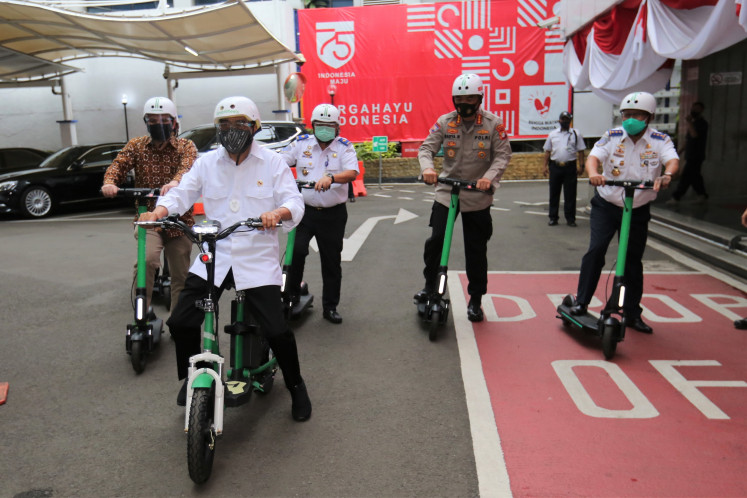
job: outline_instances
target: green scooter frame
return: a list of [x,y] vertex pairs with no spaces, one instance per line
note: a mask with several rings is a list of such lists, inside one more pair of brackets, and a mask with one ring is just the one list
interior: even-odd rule
[[[139,374],[145,370],[147,356],[155,350],[159,343],[163,329],[163,319],[150,319],[150,311],[147,307],[146,282],[146,229],[138,226],[138,246],[137,269],[134,303],[134,321],[127,325],[126,342],[126,351],[130,358],[133,369]],[[120,188],[116,196],[135,199],[139,215],[146,211],[145,199],[157,197],[160,193],[160,189],[142,188]]]
[[584,315],[574,315],[569,311],[576,303],[576,298],[572,295],[566,295],[557,309],[558,316],[565,326],[577,328],[601,337],[604,357],[608,360],[612,359],[616,353],[617,343],[624,341],[626,325],[626,318],[624,313],[625,287],[624,277],[633,207],[634,194],[636,190],[649,189],[653,188],[653,181],[629,180],[605,180],[605,185],[623,187],[625,192],[623,212],[619,236],[617,259],[611,294],[598,318],[588,314]]
[[455,222],[458,211],[459,194],[460,190],[467,190],[481,192],[474,181],[466,181],[453,178],[438,178],[437,182],[451,186],[451,197],[440,263],[438,270],[436,292],[431,294],[424,300],[415,299],[419,314],[429,329],[429,341],[436,341],[438,334],[438,328],[446,322],[450,308],[450,300],[445,298],[448,276],[448,264]]
[[223,434],[224,406],[237,407],[245,404],[251,399],[251,392],[268,393],[273,386],[277,363],[265,339],[259,334],[257,325],[253,323],[245,309],[245,295],[243,291],[236,291],[236,297],[232,302],[232,323],[223,328],[231,337],[229,369],[224,368],[225,358],[220,352],[217,330],[218,303],[214,295],[215,265],[214,258],[217,242],[242,227],[249,231],[263,227],[259,219],[247,219],[222,230],[218,221],[204,220],[190,228],[174,215],[154,222],[137,222],[138,225],[155,226],[180,229],[201,250],[197,258],[206,266],[208,291],[206,298],[194,304],[205,312],[202,335],[202,352],[189,358],[187,393],[188,404],[185,413],[184,428],[188,441],[188,466],[190,478],[197,484],[205,483],[211,475],[216,439]]

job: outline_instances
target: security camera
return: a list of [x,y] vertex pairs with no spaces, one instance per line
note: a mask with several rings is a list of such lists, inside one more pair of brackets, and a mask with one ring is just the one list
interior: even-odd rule
[[537,22],[537,26],[543,29],[548,29],[553,26],[559,23],[560,19],[558,16],[553,16],[553,17]]

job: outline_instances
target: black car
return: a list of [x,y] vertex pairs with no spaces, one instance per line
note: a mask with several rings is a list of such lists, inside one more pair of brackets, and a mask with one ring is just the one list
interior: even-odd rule
[[4,148],[0,149],[0,174],[8,172],[36,167],[52,153],[32,148],[14,147],[16,148]]
[[[266,121],[261,123],[262,129],[255,135],[254,139],[262,143],[267,148],[278,151],[296,140],[297,137],[305,133],[305,127],[301,124],[292,122],[278,121]],[[205,153],[218,147],[218,145],[215,126],[211,124],[198,126],[184,132],[178,137],[192,140],[197,148],[199,154]]]
[[16,212],[28,217],[42,217],[48,215],[52,210],[61,205],[103,199],[100,192],[105,171],[126,143],[106,143],[95,145],[66,147],[51,155],[35,168],[5,173],[0,173],[0,213]]

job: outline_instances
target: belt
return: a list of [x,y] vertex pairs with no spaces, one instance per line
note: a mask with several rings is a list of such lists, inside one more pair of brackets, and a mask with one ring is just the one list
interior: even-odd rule
[[320,211],[333,209],[343,205],[345,203],[343,203],[332,206],[326,207],[321,207],[313,206],[306,204],[305,205],[306,208],[315,210]]
[[577,161],[575,160],[571,161],[564,162],[558,161],[552,161],[554,164],[559,166],[563,167],[567,165],[575,165]]

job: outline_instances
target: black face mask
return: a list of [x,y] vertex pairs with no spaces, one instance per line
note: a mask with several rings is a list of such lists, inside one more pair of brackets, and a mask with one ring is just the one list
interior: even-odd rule
[[561,130],[565,131],[569,129],[570,125],[570,122],[565,121],[561,121],[559,122],[561,129]]
[[[230,153],[239,156],[251,146],[253,139],[253,134],[251,130],[240,129],[236,128],[230,128],[226,130],[221,130],[219,127],[218,132],[218,137],[219,141],[226,149]],[[237,166],[238,164],[238,157],[237,159]]]
[[694,110],[689,114],[694,118],[698,118],[700,116],[700,112],[694,111]]
[[171,123],[165,123],[163,124],[148,124],[147,127],[152,140],[161,142],[166,141],[171,137],[173,130]]
[[475,115],[479,108],[479,104],[473,104],[461,103],[459,104],[455,104],[455,108],[459,116],[464,117],[470,117]]

